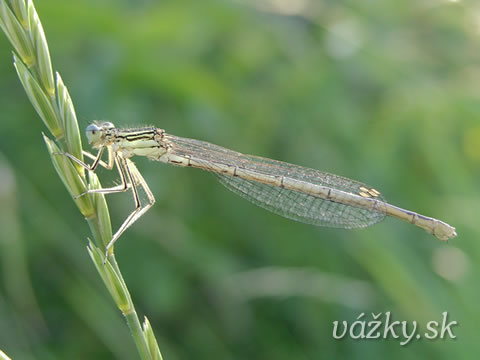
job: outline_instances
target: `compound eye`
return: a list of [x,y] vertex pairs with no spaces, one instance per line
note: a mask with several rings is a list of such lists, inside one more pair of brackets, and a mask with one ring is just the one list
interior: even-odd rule
[[109,122],[105,122],[101,124],[102,128],[107,129],[113,129],[115,126],[114,127],[113,123]]
[[97,132],[101,130],[96,124],[89,124],[86,129],[86,133],[89,134],[95,135],[96,133]]
[[103,133],[103,129],[97,125],[95,124],[91,124],[87,126],[86,131],[86,135],[88,142],[92,145],[98,145],[102,138]]

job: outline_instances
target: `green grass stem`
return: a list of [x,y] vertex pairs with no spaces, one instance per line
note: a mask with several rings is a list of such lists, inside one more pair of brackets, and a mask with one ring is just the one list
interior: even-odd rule
[[160,351],[149,322],[145,319],[143,329],[129,292],[112,250],[105,264],[104,255],[105,245],[113,238],[108,207],[103,194],[96,193],[78,197],[89,189],[102,188],[96,174],[90,173],[86,176],[84,168],[71,162],[63,153],[69,152],[79,159],[83,159],[81,138],[73,102],[66,87],[58,73],[54,74],[47,42],[39,17],[31,0],[0,0],[0,27],[6,35],[13,47],[14,66],[29,99],[55,141],[44,135],[44,140],[56,171],[82,214],[89,224],[93,237],[93,242],[89,242],[87,250],[98,272],[114,301],[124,316],[138,350],[141,359],[161,359]]

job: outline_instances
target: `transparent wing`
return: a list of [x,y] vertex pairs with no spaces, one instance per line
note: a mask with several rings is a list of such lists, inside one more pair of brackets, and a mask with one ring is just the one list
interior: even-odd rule
[[[346,228],[357,228],[369,226],[380,221],[385,217],[385,213],[379,210],[366,209],[327,200],[308,194],[249,180],[222,174],[212,171],[225,187],[255,204],[283,217],[306,223],[323,226]],[[204,170],[208,170],[216,163],[234,166],[267,175],[280,176],[337,189],[352,194],[367,194],[372,191],[376,199],[384,201],[379,193],[367,185],[347,178],[324,172],[283,162],[255,156],[242,154],[213,144],[197,140],[167,135],[172,145],[171,151],[178,156],[187,156],[203,164]]]
[[375,224],[386,216],[382,213],[333,202],[312,196],[307,194],[239,178],[215,173],[219,180],[225,187],[255,204],[274,213],[293,220],[314,225],[344,228],[360,228]]

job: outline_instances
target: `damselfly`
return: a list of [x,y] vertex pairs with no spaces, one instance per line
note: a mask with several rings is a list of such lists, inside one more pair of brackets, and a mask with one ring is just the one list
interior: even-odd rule
[[[86,137],[93,148],[98,150],[97,156],[84,151],[86,156],[94,160],[92,164],[88,165],[70,154],[66,154],[69,158],[92,172],[100,165],[108,169],[117,168],[122,183],[115,187],[89,190],[85,193],[108,193],[124,192],[130,189],[134,195],[135,209],[126,219],[112,238],[106,248],[107,252],[124,231],[143,215],[154,204],[155,199],[146,182],[130,158],[135,155],[179,166],[199,168],[213,173],[224,186],[255,204],[284,217],[313,225],[351,229],[366,227],[377,223],[387,215],[403,220],[422,228],[441,240],[447,240],[456,236],[455,228],[439,220],[396,207],[386,202],[379,191],[362,183],[340,176],[275,160],[239,153],[207,142],[170,135],[163,130],[153,127],[118,129],[110,122],[90,124],[86,129]],[[142,187],[148,199],[148,204],[142,204],[137,187]],[[100,159],[106,150],[108,157],[107,163]]]

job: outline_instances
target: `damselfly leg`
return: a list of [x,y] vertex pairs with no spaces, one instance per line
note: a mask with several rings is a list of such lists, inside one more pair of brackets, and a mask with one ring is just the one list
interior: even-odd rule
[[[111,148],[107,147],[108,158],[107,163],[101,160],[105,147],[101,147],[96,156],[83,150],[84,155],[94,161],[91,166],[69,153],[63,154],[89,171],[95,171],[99,164],[110,171],[116,167],[120,177],[121,183],[115,187],[96,189],[90,189],[77,196],[79,197],[91,193],[97,193],[108,194],[124,192],[131,188],[135,204],[135,208],[124,221],[105,248],[105,260],[110,249],[127,228],[128,228],[146,212],[155,202],[154,196],[144,179],[132,161],[117,154],[112,152]],[[143,205],[139,197],[138,187],[141,187],[147,196],[148,203]]]

